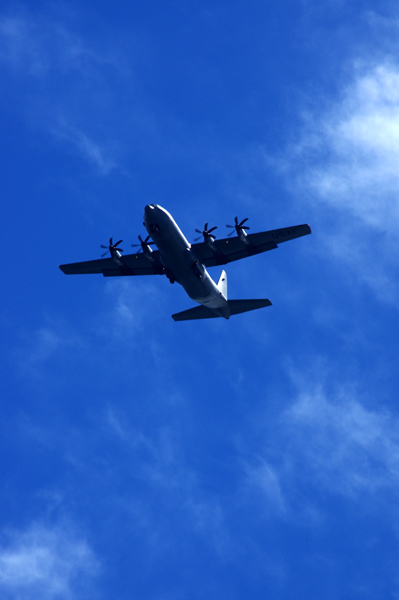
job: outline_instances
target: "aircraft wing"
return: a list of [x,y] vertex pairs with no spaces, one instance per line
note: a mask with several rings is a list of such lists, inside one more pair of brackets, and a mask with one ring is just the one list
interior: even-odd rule
[[160,259],[159,251],[153,251],[152,256],[153,260],[151,260],[143,253],[130,254],[121,257],[120,262],[122,264],[118,264],[111,258],[104,258],[95,260],[66,264],[59,267],[65,274],[82,274],[101,273],[105,276],[124,276],[144,275],[163,274],[164,272]]
[[294,239],[311,233],[310,225],[305,224],[290,227],[272,230],[258,233],[248,234],[244,242],[237,236],[214,240],[211,245],[204,242],[196,243],[192,244],[192,250],[201,262],[207,267],[222,265],[253,255],[277,248],[280,243]]

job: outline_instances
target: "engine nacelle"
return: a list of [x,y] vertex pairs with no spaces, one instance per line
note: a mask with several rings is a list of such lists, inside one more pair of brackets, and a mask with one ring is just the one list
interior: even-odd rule
[[153,259],[152,255],[153,253],[153,249],[148,245],[150,244],[143,243],[142,246],[143,252],[148,258]]
[[112,260],[119,266],[123,266],[122,257],[121,253],[117,250],[112,248],[110,248],[110,252]]

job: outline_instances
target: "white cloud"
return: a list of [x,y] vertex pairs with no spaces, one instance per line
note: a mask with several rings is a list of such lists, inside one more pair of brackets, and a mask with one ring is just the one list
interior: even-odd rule
[[35,33],[35,27],[22,17],[7,17],[0,20],[0,60],[7,64],[14,70],[26,69],[29,74],[38,76],[48,69],[48,63],[45,56],[42,51],[41,45]]
[[118,166],[113,159],[108,157],[110,153],[110,149],[96,142],[78,128],[69,124],[66,118],[59,116],[57,125],[51,129],[51,133],[57,138],[68,143],[73,150],[77,150],[82,157],[97,168],[98,172],[103,175],[107,175]]
[[399,159],[399,66],[388,62],[366,70],[359,65],[356,69],[354,81],[346,87],[339,102],[320,116],[308,118],[307,133],[295,151],[299,158],[306,158],[309,166],[299,178],[300,185],[313,191],[316,198],[336,208],[351,212],[370,226],[389,232],[399,223],[399,174],[397,166]]
[[36,78],[42,78],[48,75],[49,71],[57,71],[65,73],[69,71],[79,72],[90,78],[93,74],[93,68],[97,65],[112,65],[118,69],[118,63],[114,57],[103,53],[90,47],[77,35],[70,30],[63,21],[54,17],[49,13],[31,12],[27,10],[18,10],[12,16],[0,17],[0,60],[7,65],[16,73],[24,73]]
[[365,511],[380,510],[382,504],[391,510],[393,498],[399,498],[399,419],[397,414],[373,402],[373,396],[359,390],[355,382],[337,383],[335,369],[334,384],[329,383],[328,374],[319,362],[310,373],[290,372],[290,378],[298,390],[282,411],[272,416],[268,408],[264,420],[258,416],[250,434],[246,434],[246,439],[252,440],[251,445],[246,442],[241,449],[245,454],[246,478],[244,482],[246,487],[245,496],[247,506],[255,501],[258,516],[270,514],[284,518],[299,517],[306,523],[317,525],[323,522],[332,495],[358,503],[360,498]]
[[85,585],[98,571],[99,566],[92,551],[85,540],[74,534],[69,527],[52,528],[39,524],[34,524],[26,531],[22,532],[18,531],[8,532],[7,536],[7,542],[0,545],[0,589],[5,594],[13,594],[12,598],[27,600],[41,598],[45,600],[60,599],[71,600],[85,597],[84,590]]
[[62,351],[66,349],[72,349],[76,350],[83,347],[86,343],[81,335],[75,332],[65,324],[51,319],[46,319],[46,323],[36,331],[26,333],[26,342],[15,352],[18,365],[22,373],[35,377],[40,377],[44,372],[46,366],[51,359],[56,356]]
[[[25,93],[17,93],[18,104],[25,114],[33,129],[39,128],[53,136],[58,141],[65,143],[98,170],[101,175],[106,175],[117,166],[115,158],[115,143],[110,140],[110,134],[104,134],[104,110],[109,100],[109,94],[104,82],[105,71],[109,68],[114,73],[120,74],[120,62],[111,54],[106,55],[102,50],[94,49],[78,36],[69,30],[66,24],[48,15],[20,11],[17,15],[0,18],[0,61],[15,80],[16,90],[21,84]],[[90,129],[97,131],[104,141],[95,140],[95,135],[87,133]],[[101,116],[92,117],[97,111],[101,111]]]
[[[134,335],[142,332],[144,328],[148,326],[149,319],[153,322],[158,319],[160,309],[163,304],[163,298],[168,295],[166,288],[164,296],[160,296],[157,281],[150,281],[149,279],[133,278],[112,278],[112,280],[106,282],[105,292],[108,297],[112,299],[113,305],[107,319],[102,319],[103,324],[107,330],[107,334],[111,333],[114,337],[122,339],[129,339]],[[161,280],[160,285],[166,283]]]
[[285,476],[293,477],[295,470],[302,477],[334,492],[353,497],[359,493],[366,494],[373,494],[389,490],[399,494],[399,420],[387,411],[376,411],[365,407],[352,390],[343,388],[337,394],[327,394],[321,386],[315,386],[309,383],[301,392],[296,402],[284,413],[282,421],[289,450],[289,459],[285,462],[290,465]]
[[291,144],[280,159],[267,158],[268,162],[278,167],[285,177],[293,194],[311,207],[313,213],[309,218],[319,235],[319,248],[334,260],[338,260],[352,275],[355,285],[362,281],[371,287],[379,300],[395,303],[399,292],[397,281],[397,267],[399,255],[396,237],[399,221],[399,65],[389,58],[377,64],[367,65],[358,61],[353,67],[351,80],[345,84],[338,98],[329,101],[324,98],[313,98],[313,109],[304,111],[303,116],[304,126],[295,143]]
[[286,512],[286,503],[281,488],[279,475],[275,469],[262,458],[258,458],[257,463],[253,464],[246,463],[244,466],[245,474],[245,487],[244,496],[249,504],[257,497],[261,507],[260,514],[270,513],[274,515],[276,511],[282,514]]
[[41,363],[50,357],[63,342],[62,338],[55,330],[48,327],[44,327],[38,330],[33,341],[33,345],[29,354],[29,362],[34,365]]
[[[170,427],[154,428],[147,436],[131,425],[127,415],[117,411],[112,406],[108,406],[104,421],[107,431],[118,439],[122,447],[129,457],[129,464],[134,465],[134,476],[145,484],[147,490],[144,502],[136,495],[125,497],[122,503],[127,512],[133,516],[137,525],[145,531],[146,543],[153,545],[152,552],[164,551],[165,547],[175,544],[176,531],[171,535],[169,519],[164,519],[165,513],[178,517],[182,531],[188,530],[192,534],[206,540],[217,554],[227,557],[230,553],[229,538],[225,523],[225,515],[218,497],[204,490],[201,484],[201,474],[187,465],[183,444],[178,431]],[[159,506],[158,501],[162,502],[162,511],[152,510],[153,494],[155,490],[155,507]]]

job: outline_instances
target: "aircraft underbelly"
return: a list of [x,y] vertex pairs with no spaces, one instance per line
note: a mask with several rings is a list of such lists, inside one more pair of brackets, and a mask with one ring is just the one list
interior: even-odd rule
[[193,299],[198,301],[203,298],[209,296],[212,292],[212,288],[209,276],[205,269],[200,265],[190,261],[193,257],[187,256],[188,252],[187,247],[182,251],[167,253],[167,255],[163,254],[164,262],[165,266],[171,270],[177,282],[181,284],[189,296]]
[[164,266],[172,272],[176,281],[183,287],[191,299],[201,304],[205,304],[210,307],[219,307],[226,303],[206,270],[202,265],[185,245],[167,243],[163,245],[159,240],[159,245],[157,244],[162,256]]

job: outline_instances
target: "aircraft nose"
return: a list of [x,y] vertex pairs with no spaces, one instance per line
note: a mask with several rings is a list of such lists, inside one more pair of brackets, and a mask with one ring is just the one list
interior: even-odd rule
[[151,205],[146,205],[144,211],[144,219],[149,218],[151,213],[152,211],[153,213],[153,206]]
[[145,206],[144,213],[144,224],[146,228],[151,227],[151,223],[152,224],[156,223],[159,219],[160,215],[160,213],[158,205],[154,204],[150,204]]
[[155,213],[157,208],[158,208],[158,205],[155,204],[145,205],[145,214],[146,216],[150,216],[150,215]]

